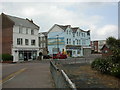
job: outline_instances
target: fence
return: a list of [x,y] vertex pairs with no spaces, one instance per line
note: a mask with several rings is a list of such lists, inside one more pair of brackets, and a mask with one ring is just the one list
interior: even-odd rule
[[86,63],[90,64],[93,60],[94,62],[94,59],[82,58],[70,58],[66,59],[56,59],[50,60],[56,63],[54,64],[71,64],[82,63]]
[[55,87],[58,88],[66,88],[72,90],[76,90],[75,84],[73,83],[72,82],[68,77],[64,71],[57,68],[57,67],[53,61],[50,61],[50,70],[55,83]]

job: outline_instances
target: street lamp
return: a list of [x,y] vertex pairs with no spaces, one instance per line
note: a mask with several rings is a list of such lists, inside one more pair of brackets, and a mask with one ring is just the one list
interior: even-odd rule
[[57,36],[57,50],[59,54],[59,35],[55,35]]

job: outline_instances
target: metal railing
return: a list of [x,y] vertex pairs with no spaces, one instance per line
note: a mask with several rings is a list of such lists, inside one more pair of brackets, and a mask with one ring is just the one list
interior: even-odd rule
[[51,61],[50,62],[50,69],[53,79],[55,83],[55,87],[58,88],[66,88],[72,90],[77,90],[74,83],[72,82],[64,71],[59,69],[55,64],[55,62]]

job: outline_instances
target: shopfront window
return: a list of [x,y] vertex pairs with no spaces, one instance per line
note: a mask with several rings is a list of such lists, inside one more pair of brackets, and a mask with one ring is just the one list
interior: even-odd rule
[[19,51],[19,60],[24,60],[24,55],[22,51]]

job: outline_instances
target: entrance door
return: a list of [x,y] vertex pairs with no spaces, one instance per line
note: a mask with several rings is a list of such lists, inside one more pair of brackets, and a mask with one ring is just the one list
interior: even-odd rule
[[27,52],[24,52],[24,60],[27,61],[28,60],[27,56]]
[[72,56],[72,51],[67,51],[67,56],[68,54],[71,58]]

